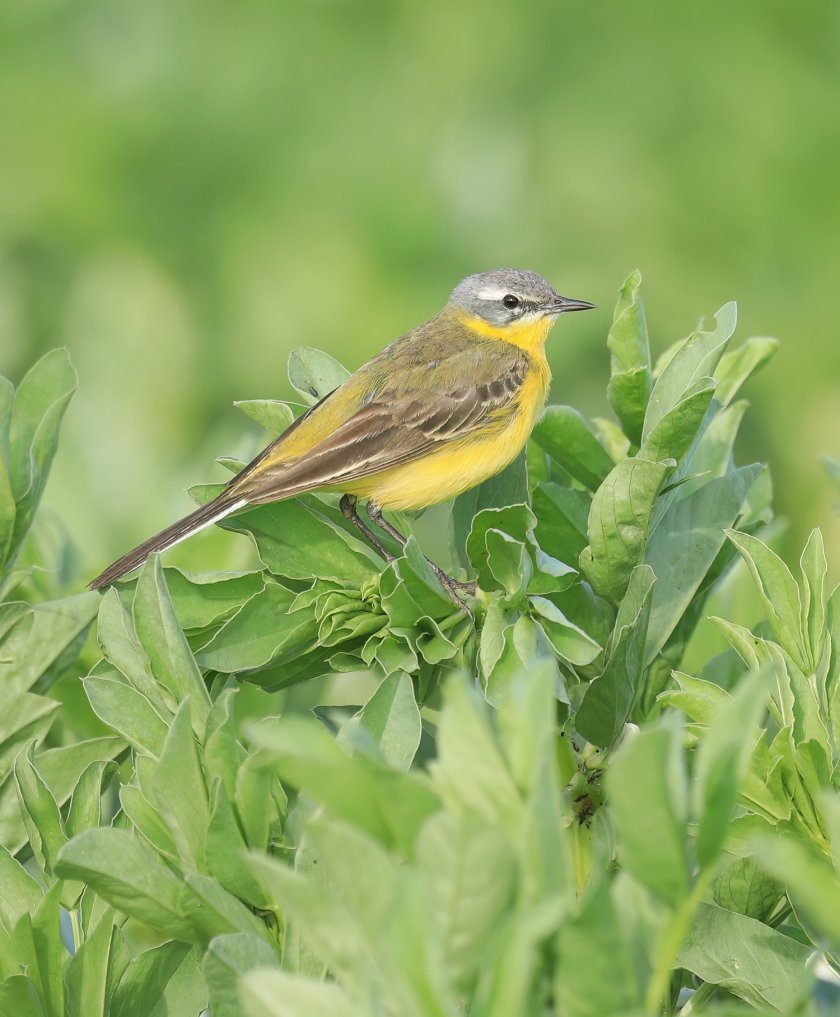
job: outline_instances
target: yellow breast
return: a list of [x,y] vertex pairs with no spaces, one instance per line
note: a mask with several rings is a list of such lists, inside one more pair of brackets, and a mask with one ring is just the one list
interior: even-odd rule
[[417,510],[448,499],[468,490],[499,472],[512,462],[524,447],[546,398],[550,381],[550,372],[544,356],[532,356],[532,367],[521,388],[516,408],[508,424],[503,430],[484,435],[480,433],[447,446],[427,456],[361,480],[342,489],[347,493],[370,499],[383,508],[397,511]]

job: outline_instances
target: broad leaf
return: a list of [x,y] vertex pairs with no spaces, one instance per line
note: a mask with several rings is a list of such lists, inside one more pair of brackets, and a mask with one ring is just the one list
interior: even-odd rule
[[646,729],[623,744],[615,755],[607,775],[611,808],[622,847],[622,862],[635,878],[661,899],[676,907],[688,889],[688,871],[686,853],[686,814],[687,780],[681,749],[681,729],[672,725]]
[[569,406],[549,406],[535,427],[532,436],[534,441],[572,477],[591,491],[595,491],[604,480],[615,464],[580,413]]
[[289,379],[291,383],[307,402],[313,403],[323,398],[330,393],[349,377],[350,372],[334,358],[325,352],[307,347],[301,347],[292,351],[289,357],[288,367]]
[[704,980],[724,988],[757,1007],[769,1006],[788,1013],[800,998],[809,981],[806,964],[812,949],[755,920],[703,902],[699,908],[688,936],[679,953],[678,963]]
[[640,444],[645,412],[652,384],[650,354],[644,310],[641,294],[641,274],[634,270],[622,286],[615,309],[613,322],[607,341],[611,354],[611,378],[608,389],[608,397],[626,435],[636,445]]
[[616,603],[624,596],[633,569],[641,562],[644,553],[654,500],[671,468],[669,464],[638,458],[627,458],[618,463],[596,492],[591,505],[588,526],[590,545],[581,554],[580,565],[597,593]]
[[627,590],[618,609],[613,635],[608,646],[603,673],[592,681],[576,714],[575,725],[582,735],[595,745],[610,746],[621,732],[629,716],[644,673],[647,631],[651,607],[651,596],[656,578],[650,566],[640,565],[633,570]]

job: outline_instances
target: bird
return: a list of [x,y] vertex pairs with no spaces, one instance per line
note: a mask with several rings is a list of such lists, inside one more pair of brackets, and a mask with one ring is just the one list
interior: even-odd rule
[[[382,515],[384,511],[416,511],[456,496],[497,474],[514,460],[526,443],[548,395],[551,374],[544,347],[551,327],[562,313],[591,309],[595,304],[559,295],[541,275],[524,269],[499,269],[468,275],[455,287],[443,309],[431,319],[397,338],[299,417],[248,464],[212,500],[128,552],[89,582],[92,590],[104,588],[141,566],[152,553],[161,552],[239,510],[318,491],[339,494],[341,512],[388,562],[394,557],[358,513],[358,499],[366,500],[369,520],[403,546],[407,538]],[[450,597],[460,606],[459,592],[474,592],[475,584],[459,582],[429,562]]]

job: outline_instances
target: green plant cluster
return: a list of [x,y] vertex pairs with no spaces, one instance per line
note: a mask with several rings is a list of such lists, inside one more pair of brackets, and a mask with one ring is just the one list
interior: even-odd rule
[[[6,697],[0,723],[0,1013],[34,1017],[190,1014],[218,1017],[460,1017],[574,1017],[757,1012],[820,1017],[840,1008],[840,593],[828,594],[822,538],[813,532],[795,574],[771,549],[771,487],[766,467],[734,464],[733,447],[746,406],[738,391],[776,349],[773,340],[749,339],[733,349],[734,305],[652,362],[636,273],[622,287],[608,341],[613,363],[607,396],[615,418],[587,420],[569,406],[549,406],[521,460],[499,477],[456,500],[450,516],[448,566],[478,580],[472,616],[458,610],[438,583],[414,536],[387,566],[360,540],[331,497],[307,497],[243,512],[223,524],[252,538],[259,565],[250,571],[193,575],[148,560],[138,578],[99,594],[68,594],[39,573],[38,523],[23,550],[76,379],[63,351],[50,353],[14,388],[0,388],[0,684]],[[752,631],[734,619],[713,619],[728,648],[690,675],[680,668],[709,598],[738,568],[750,574],[766,616]],[[303,349],[290,362],[290,379],[307,402],[327,393],[347,372],[325,354]],[[293,417],[284,403],[240,403],[253,420],[278,433]],[[368,690],[354,707],[329,706],[323,675],[337,687]]]

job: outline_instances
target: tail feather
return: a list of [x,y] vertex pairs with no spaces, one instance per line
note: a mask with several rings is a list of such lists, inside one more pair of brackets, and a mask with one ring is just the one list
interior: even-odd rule
[[167,549],[202,529],[221,519],[247,504],[247,500],[242,498],[231,502],[228,492],[223,492],[220,496],[185,517],[142,543],[112,564],[88,584],[91,589],[97,590],[114,582],[143,564],[150,554]]

